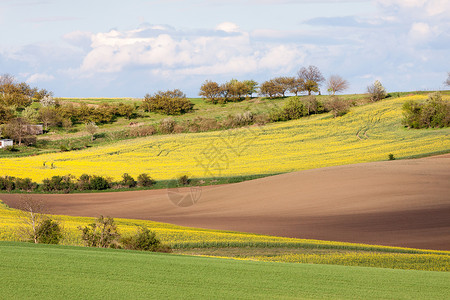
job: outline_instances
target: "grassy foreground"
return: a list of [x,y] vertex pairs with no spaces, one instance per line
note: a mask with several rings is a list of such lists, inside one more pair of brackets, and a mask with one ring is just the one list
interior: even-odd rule
[[38,182],[56,175],[72,174],[78,177],[84,173],[111,177],[115,180],[120,180],[122,174],[126,172],[135,177],[142,173],[147,173],[156,180],[173,179],[185,174],[191,177],[219,177],[279,173],[331,166],[385,160],[391,152],[396,158],[401,158],[439,152],[446,152],[450,150],[450,128],[414,130],[407,129],[401,124],[403,103],[409,100],[424,100],[426,96],[417,95],[386,100],[359,107],[353,107],[349,113],[341,117],[333,118],[331,114],[316,115],[292,121],[232,130],[211,132],[178,134],[133,139],[77,151],[46,154],[27,157],[0,158],[0,174],[24,178],[28,177]]
[[[269,236],[246,233],[185,227],[164,223],[141,220],[116,219],[119,231],[124,235],[133,234],[138,226],[145,226],[152,229],[163,242],[171,246],[176,254],[198,255],[233,258],[241,260],[250,260],[320,264],[375,267],[450,272],[450,252],[362,244],[289,238]],[[20,241],[19,229],[23,224],[20,215],[20,211],[6,207],[0,200],[0,241]],[[54,219],[58,220],[64,229],[63,245],[82,246],[81,233],[77,228],[93,222],[94,218],[63,216],[53,216]]]
[[7,299],[41,298],[56,299],[67,298],[92,299],[181,298],[185,299],[202,298],[244,298],[248,299],[275,298],[343,298],[364,299],[370,298],[399,299],[444,299],[450,294],[450,273],[369,268],[299,264],[286,264],[185,256],[106,249],[98,249],[62,246],[38,245],[24,243],[0,242],[0,277],[2,281],[1,297]]

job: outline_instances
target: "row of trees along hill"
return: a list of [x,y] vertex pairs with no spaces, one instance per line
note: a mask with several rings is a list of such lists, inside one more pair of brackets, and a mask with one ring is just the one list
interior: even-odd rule
[[[297,77],[277,77],[264,82],[259,87],[257,82],[253,80],[249,80],[239,81],[235,79],[220,85],[218,83],[208,80],[204,82],[200,89],[199,95],[205,98],[207,102],[215,103],[225,103],[229,101],[238,101],[242,100],[246,97],[250,97],[257,92],[262,96],[273,98],[278,97],[284,97],[289,93],[296,95],[303,93],[310,95],[314,92],[320,94],[320,86],[326,81],[320,70],[315,66],[302,67],[298,72]],[[333,95],[338,92],[346,90],[349,86],[348,81],[337,75],[331,75],[327,82],[327,90]]]

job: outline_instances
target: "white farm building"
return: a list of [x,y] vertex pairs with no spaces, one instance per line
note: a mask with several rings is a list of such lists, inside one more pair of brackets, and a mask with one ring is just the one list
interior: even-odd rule
[[13,140],[11,139],[0,139],[0,149],[3,148],[7,147],[8,146],[13,146]]

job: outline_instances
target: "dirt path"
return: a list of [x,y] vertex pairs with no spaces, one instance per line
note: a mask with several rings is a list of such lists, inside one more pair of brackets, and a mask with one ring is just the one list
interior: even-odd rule
[[[159,190],[93,194],[47,195],[34,195],[44,200],[50,213],[78,216],[97,216],[101,214],[115,217],[145,219],[195,227],[242,231],[281,236],[365,243],[445,250],[450,250],[450,154],[427,158],[369,163],[310,170],[274,176],[230,185],[203,187],[201,191],[192,191],[197,197],[199,202],[186,208],[173,205],[185,195],[189,201],[191,193],[190,189],[175,191]],[[0,199],[15,208],[20,195],[1,194]]]

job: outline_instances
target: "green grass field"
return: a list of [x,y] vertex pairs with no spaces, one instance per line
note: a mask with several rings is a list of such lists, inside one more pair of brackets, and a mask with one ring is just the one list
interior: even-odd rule
[[196,257],[120,250],[26,244],[28,243],[0,242],[0,257],[1,299],[24,299],[28,298],[51,299],[71,298],[78,299],[113,299],[176,298],[191,299],[198,298],[259,299],[263,298],[354,299],[378,298],[383,299],[447,299],[450,294],[450,273],[438,272],[382,269],[372,268],[261,262],[231,260],[227,259]]

